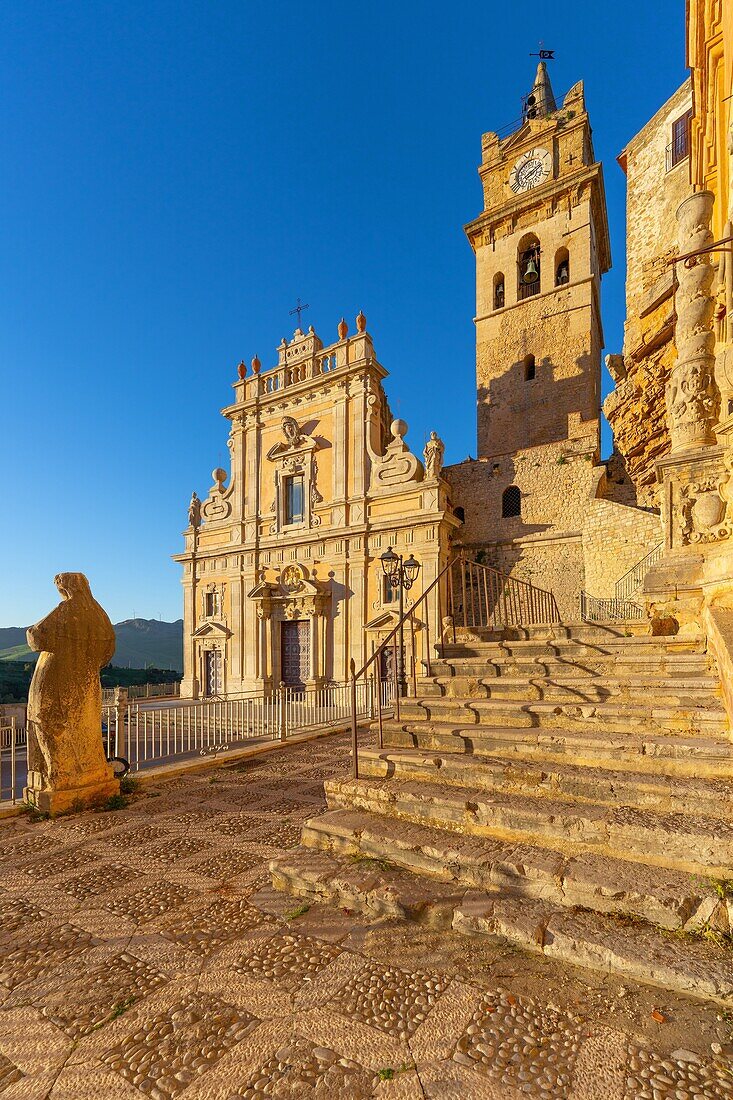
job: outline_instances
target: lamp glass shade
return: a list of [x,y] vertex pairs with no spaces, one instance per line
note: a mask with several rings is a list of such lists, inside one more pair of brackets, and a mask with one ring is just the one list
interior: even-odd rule
[[399,565],[399,557],[393,550],[391,546],[389,546],[386,552],[381,555],[380,559],[382,563],[383,569],[386,576],[392,577]]
[[410,588],[417,578],[420,568],[420,563],[411,555],[403,564],[403,570],[405,587]]

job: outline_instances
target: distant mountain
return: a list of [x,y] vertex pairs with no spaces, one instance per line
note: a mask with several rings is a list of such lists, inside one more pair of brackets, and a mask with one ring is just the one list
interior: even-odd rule
[[[163,669],[171,668],[181,673],[183,666],[183,619],[169,622],[136,618],[115,624],[116,648],[112,663],[119,667],[142,668],[150,666]],[[16,627],[0,628],[0,661],[35,661],[38,657],[26,646],[26,628]]]
[[183,620],[179,619],[173,622],[135,618],[118,623],[114,626],[117,643],[112,663],[120,667],[143,668],[151,666],[163,669],[171,668],[179,672],[183,671]]

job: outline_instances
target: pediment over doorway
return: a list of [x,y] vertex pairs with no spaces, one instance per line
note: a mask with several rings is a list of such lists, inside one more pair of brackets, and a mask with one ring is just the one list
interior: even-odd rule
[[207,638],[212,639],[216,638],[227,639],[232,635],[232,631],[228,627],[221,623],[214,621],[209,621],[202,624],[192,633],[191,637],[195,639],[202,639]]

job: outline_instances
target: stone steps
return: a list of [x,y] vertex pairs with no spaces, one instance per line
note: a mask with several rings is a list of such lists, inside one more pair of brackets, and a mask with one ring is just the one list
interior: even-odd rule
[[589,853],[571,857],[557,850],[460,835],[363,811],[333,810],[304,823],[302,844],[356,860],[373,859],[391,867],[430,876],[458,887],[479,889],[486,893],[548,900],[560,906],[577,906],[644,919],[668,929],[695,929],[712,919],[727,921],[728,904],[716,896],[701,867],[697,875],[650,867]]
[[454,720],[464,725],[486,725],[494,727],[524,728],[531,727],[551,728],[572,727],[592,719],[610,733],[625,732],[642,729],[646,732],[721,734],[727,730],[727,714],[717,698],[714,705],[681,707],[656,704],[654,700],[632,702],[566,702],[482,699],[438,696],[403,699],[400,704],[400,720],[444,722]]
[[456,787],[424,781],[402,780],[398,782],[375,778],[327,780],[324,785],[330,809],[356,809],[471,836],[492,837],[504,841],[554,847],[569,853],[593,852],[647,863],[694,874],[707,867],[708,875],[724,879],[733,878],[733,823],[716,818],[675,813],[660,813],[623,806],[617,807],[491,792],[475,787]]
[[706,642],[702,639],[692,639],[641,637],[632,638],[614,637],[609,639],[579,638],[574,639],[490,640],[468,640],[462,643],[444,645],[440,658],[445,660],[495,656],[502,657],[528,658],[548,656],[569,657],[620,657],[625,660],[644,659],[658,660],[670,658],[682,660],[706,659]]
[[519,946],[583,966],[618,973],[733,1005],[733,936],[714,943],[692,933],[733,934],[733,898],[721,883],[733,880],[733,747],[716,670],[701,638],[657,638],[577,623],[514,630],[512,638],[471,631],[431,663],[431,675],[418,679],[416,697],[400,700],[398,717],[383,720],[381,749],[360,752],[360,778],[326,781],[328,812],[304,824],[301,847],[271,865],[276,886],[376,915],[406,918],[466,933],[500,935]]
[[564,671],[556,676],[538,669],[525,676],[507,675],[484,677],[457,674],[418,679],[417,686],[417,698],[486,698],[510,701],[529,701],[538,700],[572,702],[630,701],[641,694],[655,705],[681,707],[708,706],[720,708],[719,683],[714,677],[680,677],[673,679],[645,676],[621,679],[604,676],[566,675]]
[[436,929],[449,929],[466,934],[497,935],[519,947],[576,965],[608,973],[622,974],[636,980],[709,1000],[729,1007],[733,1002],[733,953],[726,948],[685,934],[664,932],[647,923],[559,906],[550,901],[490,893],[439,881],[369,860],[355,860],[301,847],[270,863],[274,886],[313,900],[326,901],[376,917],[388,917],[418,921]]
[[541,729],[481,726],[447,722],[399,721],[393,719],[383,722],[384,745],[392,749],[417,749],[455,754],[461,753],[481,759],[496,756],[513,760],[558,761],[610,770],[648,772],[664,775],[722,778],[733,777],[733,743],[725,737],[671,735],[667,733],[608,733],[600,722],[588,719],[574,728]]
[[421,780],[459,787],[477,787],[484,791],[594,803],[612,807],[627,806],[667,813],[674,812],[733,820],[733,778],[673,778],[660,774],[591,768],[554,761],[549,762],[527,761],[497,757],[481,758],[458,753],[362,750],[359,755],[359,772],[362,777]]

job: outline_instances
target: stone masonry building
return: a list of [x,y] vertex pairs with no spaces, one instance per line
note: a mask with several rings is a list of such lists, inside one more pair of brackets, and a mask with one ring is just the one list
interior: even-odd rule
[[[353,336],[342,319],[336,342],[325,348],[312,328],[280,343],[277,364],[264,372],[256,357],[249,376],[241,363],[232,401],[222,412],[230,424],[231,473],[217,468],[206,501],[192,500],[182,555],[184,598],[184,696],[215,696],[245,691],[271,691],[281,683],[314,686],[346,679],[352,657],[359,666],[396,622],[398,601],[383,574],[379,556],[389,547],[417,557],[422,569],[409,599],[416,600],[457,550],[553,593],[565,620],[578,619],[581,590],[598,597],[612,596],[614,582],[659,542],[659,516],[634,507],[633,487],[619,466],[600,463],[601,277],[611,264],[602,169],[595,159],[582,82],[573,86],[558,106],[545,65],[541,61],[517,131],[503,139],[490,132],[482,140],[483,211],[465,228],[476,260],[477,458],[442,469],[442,445],[437,437],[425,450],[425,466],[405,443],[406,423],[392,418],[382,385],[386,372],[377,359],[361,313]],[[443,627],[437,595],[428,614],[432,638]]]
[[256,357],[249,377],[241,363],[232,401],[222,412],[230,424],[231,475],[220,469],[213,471],[213,484],[203,505],[193,499],[184,553],[176,557],[183,567],[184,607],[184,674],[181,694],[215,696],[255,690],[267,693],[281,684],[316,687],[348,678],[350,657],[363,664],[375,641],[391,630],[397,620],[398,594],[386,581],[379,557],[390,545],[406,556],[414,554],[422,566],[413,596],[432,581],[446,559],[452,530],[458,525],[448,505],[447,485],[440,476],[440,447],[424,467],[405,442],[407,424],[392,418],[382,383],[387,373],[378,361],[361,313],[353,336],[342,319],[337,341],[326,348],[312,329],[279,344],[277,365],[264,374]]
[[676,352],[674,341],[676,270],[669,262],[677,248],[675,212],[689,192],[691,84],[688,79],[629,143],[618,158],[627,178],[626,279],[626,317],[623,354],[609,356],[606,361],[616,385],[602,406],[614,433],[615,446],[622,456],[640,505],[659,508],[659,489],[654,462],[669,451],[665,389]]
[[497,568],[553,591],[564,618],[577,619],[582,588],[599,597],[613,596],[613,584],[660,540],[658,517],[634,508],[635,495],[622,467],[600,463],[600,398],[603,337],[600,307],[601,279],[611,262],[602,166],[596,161],[582,81],[573,86],[558,106],[544,61],[540,63],[519,130],[502,139],[495,132],[483,135],[480,171],[484,211],[465,228],[476,259],[476,319],[477,458],[446,468],[453,502],[462,509],[464,524],[456,541]]

